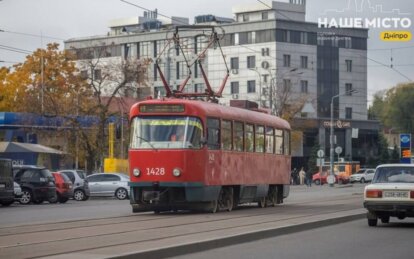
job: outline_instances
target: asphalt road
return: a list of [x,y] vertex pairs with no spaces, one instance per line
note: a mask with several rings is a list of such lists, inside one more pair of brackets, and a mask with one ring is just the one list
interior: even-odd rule
[[193,259],[209,259],[213,258],[240,259],[265,258],[298,259],[307,259],[311,258],[318,259],[348,259],[352,258],[375,259],[389,258],[396,259],[404,259],[413,258],[413,239],[414,219],[397,220],[392,217],[389,224],[383,224],[379,223],[378,227],[368,227],[366,220],[359,220],[311,230],[276,237],[243,244],[230,246],[173,258],[178,259],[190,258]]
[[[70,200],[64,204],[49,204],[47,201],[39,205],[32,204],[28,205],[22,205],[16,202],[9,207],[0,207],[0,227],[5,226],[21,225],[26,224],[36,224],[56,222],[62,222],[72,220],[83,220],[127,216],[134,215],[128,200],[118,200],[114,198],[101,198],[95,197],[85,201],[80,201]],[[311,188],[304,186],[291,186],[291,191],[289,197],[285,200],[285,204],[292,204],[311,200],[316,201],[331,195],[337,197],[339,197],[344,194],[354,193],[356,195],[362,195],[363,189],[363,185],[359,184],[344,186],[339,185],[333,188],[326,186],[328,185],[318,186],[313,185]]]

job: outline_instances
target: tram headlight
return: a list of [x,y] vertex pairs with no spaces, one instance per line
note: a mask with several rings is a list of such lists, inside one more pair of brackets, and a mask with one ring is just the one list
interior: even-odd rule
[[133,169],[133,175],[137,177],[140,176],[141,173],[139,169],[138,168],[134,168],[136,169]]
[[175,177],[179,177],[181,174],[181,170],[177,168],[173,169],[173,174]]

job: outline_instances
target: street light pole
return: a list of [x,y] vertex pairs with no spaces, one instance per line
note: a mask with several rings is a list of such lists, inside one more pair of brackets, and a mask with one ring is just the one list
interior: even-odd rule
[[[334,169],[334,129],[333,116],[333,112],[334,104],[333,106],[334,99],[339,97],[340,96],[358,92],[355,90],[350,90],[350,91],[343,93],[345,94],[340,94],[333,96],[332,95],[331,102],[331,106],[330,104],[331,109],[330,114],[330,174],[331,178],[334,177],[335,177],[334,174],[333,167]],[[333,183],[329,183],[329,187],[333,187]]]
[[[336,95],[332,97],[331,102],[330,127],[330,174],[331,178],[334,177],[333,167],[334,165],[334,136],[333,117],[333,108],[334,108],[333,104],[334,98],[338,98],[339,96],[340,95]],[[333,183],[329,183],[329,186],[333,187]]]

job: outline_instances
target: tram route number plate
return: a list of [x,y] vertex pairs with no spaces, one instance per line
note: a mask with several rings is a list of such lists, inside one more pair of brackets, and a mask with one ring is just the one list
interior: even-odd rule
[[143,191],[143,200],[146,201],[158,201],[160,198],[160,192],[158,191]]

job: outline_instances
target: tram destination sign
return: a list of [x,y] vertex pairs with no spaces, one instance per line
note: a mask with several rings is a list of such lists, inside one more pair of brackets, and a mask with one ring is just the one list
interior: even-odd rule
[[140,112],[143,113],[181,113],[185,111],[184,106],[183,104],[141,104],[139,108]]

